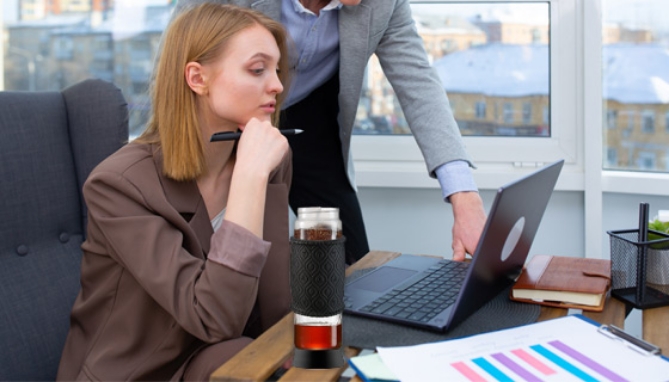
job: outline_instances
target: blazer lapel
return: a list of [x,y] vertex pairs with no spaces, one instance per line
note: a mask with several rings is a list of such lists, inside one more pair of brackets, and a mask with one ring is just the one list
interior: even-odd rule
[[[193,255],[205,257],[208,253],[210,248],[210,239],[213,234],[213,230],[206,207],[200,193],[196,181],[191,181],[179,182],[165,176],[162,171],[162,151],[157,150],[154,159],[165,195],[168,201],[180,215],[181,219],[186,222],[195,236],[194,238],[184,232],[184,247],[192,251]],[[173,224],[179,225],[178,221]]]

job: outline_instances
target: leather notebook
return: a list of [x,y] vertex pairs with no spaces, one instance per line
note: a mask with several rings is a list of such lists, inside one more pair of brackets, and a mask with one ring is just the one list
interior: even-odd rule
[[598,312],[603,310],[606,295],[610,285],[611,264],[610,260],[603,259],[581,258],[563,256],[535,255],[525,266],[512,288],[510,294],[511,300],[555,307],[572,308]]

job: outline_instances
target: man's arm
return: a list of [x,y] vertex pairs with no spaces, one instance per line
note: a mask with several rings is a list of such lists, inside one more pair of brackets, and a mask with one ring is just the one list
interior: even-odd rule
[[[460,160],[468,162],[472,165],[450,106],[443,86],[435,70],[430,66],[422,38],[417,33],[408,0],[395,0],[391,16],[375,50],[387,78],[391,84],[410,128],[422,152],[430,176],[435,177],[435,169],[445,163]],[[390,2],[383,4],[373,4],[377,7],[389,7]]]
[[393,87],[399,100],[410,128],[422,152],[430,175],[439,178],[444,198],[451,203],[454,215],[453,236],[453,259],[464,260],[466,253],[473,254],[485,224],[486,218],[481,199],[471,173],[471,161],[467,153],[442,84],[436,73],[429,63],[422,40],[415,28],[408,0],[397,0],[387,28],[377,47],[376,51],[386,76]]
[[441,185],[443,198],[452,205],[454,216],[454,223],[452,231],[453,239],[452,244],[453,260],[464,261],[466,253],[473,254],[475,250],[486,221],[486,217],[483,204],[472,176],[468,163],[464,161],[453,161],[438,167],[435,171]]

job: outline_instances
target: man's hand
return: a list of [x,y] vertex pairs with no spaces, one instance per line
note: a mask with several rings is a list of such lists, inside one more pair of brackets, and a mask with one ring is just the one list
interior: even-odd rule
[[459,261],[463,261],[467,253],[473,255],[486,222],[486,215],[483,207],[483,203],[478,192],[458,192],[449,197],[453,209],[454,217],[454,223],[452,231],[452,237],[453,260]]

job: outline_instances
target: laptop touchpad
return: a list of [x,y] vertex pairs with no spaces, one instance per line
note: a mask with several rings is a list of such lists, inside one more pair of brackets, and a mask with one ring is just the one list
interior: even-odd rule
[[417,273],[416,271],[391,267],[383,267],[369,274],[368,274],[353,282],[350,286],[359,289],[377,292],[381,292],[387,289],[398,285],[403,281]]

